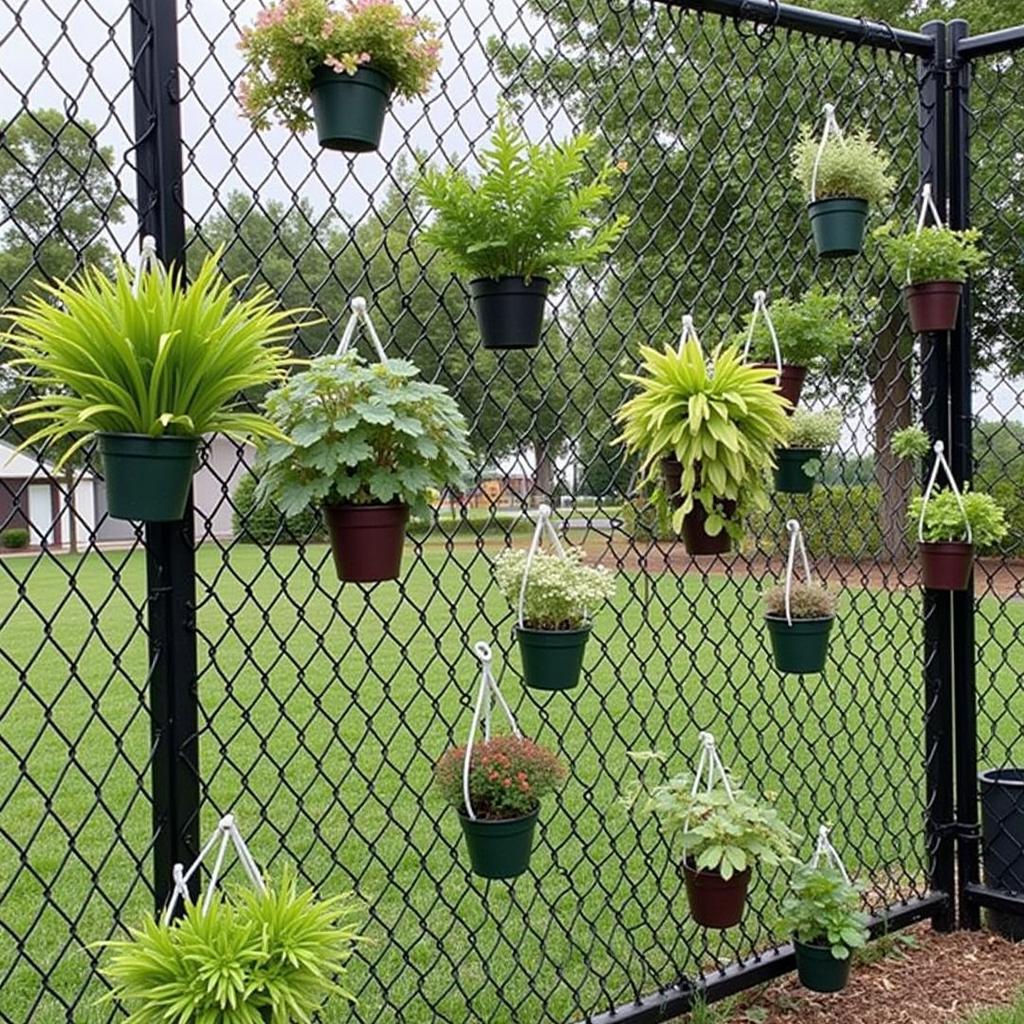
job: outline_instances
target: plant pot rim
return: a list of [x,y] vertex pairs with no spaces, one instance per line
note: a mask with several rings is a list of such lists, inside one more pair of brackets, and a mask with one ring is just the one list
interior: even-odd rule
[[583,634],[589,634],[592,629],[592,625],[588,624],[576,629],[566,630],[547,630],[526,626],[515,625],[517,632],[538,635],[567,636]]
[[974,542],[962,541],[954,541],[918,541],[918,547],[934,551],[941,548],[948,549],[954,549],[958,551],[966,551],[975,547]]
[[742,871],[734,871],[728,880],[724,879],[720,870],[698,868],[693,860],[688,856],[684,855],[682,863],[684,868],[695,874],[722,878],[723,881],[731,881],[752,873],[752,865],[748,865],[748,867]]
[[802,948],[815,951],[821,953],[828,953],[830,958],[839,964],[851,959],[851,954],[849,951],[846,957],[840,958],[835,957],[831,952],[832,946],[827,940],[820,942],[812,942],[801,940],[794,934],[790,937],[795,948]]
[[[978,781],[986,784],[1002,786],[1009,788],[1024,788],[1024,769],[1008,765],[998,768],[988,768],[978,773]],[[1000,778],[1001,773],[1014,773],[1016,777],[1012,778]]]
[[905,291],[932,288],[936,286],[944,286],[945,289],[962,289],[965,283],[964,281],[948,278],[938,278],[909,283],[903,286]]
[[788,626],[800,623],[821,623],[834,621],[836,617],[834,614],[829,616],[807,617],[792,616],[792,623],[788,622],[785,615],[774,615],[769,613],[765,613],[765,620],[772,622],[778,622]]
[[[321,62],[313,68],[313,80],[311,87],[335,81],[341,81],[350,82],[355,80],[360,73],[366,71],[371,72],[385,79],[392,90],[394,86],[394,81],[391,76],[372,62],[358,65],[355,72],[351,74],[343,70],[338,72],[325,62]],[[318,75],[322,80],[317,81]]]
[[854,202],[862,204],[866,207],[870,206],[869,201],[861,197],[852,195],[843,195],[839,196],[831,196],[808,201],[808,207],[813,208],[825,203],[836,202]]
[[365,503],[343,502],[323,502],[323,507],[333,509],[360,509],[373,510],[397,508],[409,508],[408,504],[400,501],[394,502],[377,502]]
[[540,808],[539,804],[534,810],[526,814],[511,818],[484,818],[478,817],[474,819],[469,817],[464,810],[457,807],[455,809],[460,818],[466,822],[472,825],[482,824],[487,825],[495,825],[525,822],[538,816]]
[[154,442],[172,441],[177,442],[198,442],[203,435],[196,434],[176,435],[169,434],[153,435],[135,432],[105,431],[96,431],[94,435],[98,438],[121,438]]
[[780,446],[776,449],[778,453],[801,454],[811,453],[815,455],[820,455],[823,451],[825,447],[785,446]]

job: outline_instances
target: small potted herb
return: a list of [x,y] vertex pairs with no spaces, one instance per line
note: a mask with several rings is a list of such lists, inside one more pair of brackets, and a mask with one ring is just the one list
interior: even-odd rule
[[793,936],[799,979],[805,987],[815,992],[832,993],[844,989],[849,979],[853,951],[866,945],[869,938],[866,915],[860,910],[861,890],[846,878],[836,866],[824,863],[817,865],[800,865],[795,868],[787,896],[783,901],[780,928]]
[[539,344],[547,294],[552,281],[569,269],[592,263],[608,253],[624,233],[627,217],[610,217],[600,209],[613,190],[614,167],[606,162],[594,177],[588,170],[586,159],[598,136],[587,132],[555,145],[531,144],[503,107],[490,146],[479,155],[480,177],[474,182],[462,168],[424,168],[418,189],[436,216],[422,236],[422,241],[441,250],[456,271],[469,277],[469,291],[485,349],[531,349]]
[[785,586],[779,583],[765,592],[762,599],[776,667],[783,673],[818,673],[823,672],[827,656],[829,635],[835,616],[837,598],[826,588],[815,583],[792,582],[787,609]]
[[956,324],[964,283],[972,272],[986,265],[987,256],[977,245],[982,233],[974,229],[958,231],[944,226],[925,227],[919,232],[897,233],[896,225],[891,222],[876,229],[874,235],[890,265],[894,280],[903,287],[912,331],[916,333],[950,331]]
[[435,766],[435,786],[447,802],[458,812],[474,873],[486,878],[497,879],[513,878],[525,872],[529,865],[540,800],[560,787],[566,776],[566,771],[556,754],[525,738],[505,735],[474,744],[471,751],[468,779],[469,794],[475,819],[466,813],[464,777],[466,746],[449,749]]
[[765,475],[774,467],[776,450],[786,437],[788,404],[773,385],[774,372],[745,363],[737,346],[718,346],[707,360],[697,339],[691,338],[678,348],[667,345],[661,350],[641,346],[642,373],[624,375],[638,390],[615,414],[623,430],[618,440],[632,453],[640,455],[643,481],[657,484],[656,500],[674,505],[673,530],[683,533],[687,549],[693,556],[728,552],[732,539],[743,537],[742,518],[752,510],[768,508]]
[[803,126],[793,154],[793,174],[803,188],[809,204],[808,209],[818,256],[834,258],[856,255],[861,252],[869,206],[884,204],[896,186],[894,180],[888,173],[891,157],[879,149],[865,128],[845,135],[830,134],[822,149],[820,140],[810,126]]
[[113,953],[101,970],[113,987],[103,1001],[127,1004],[130,1024],[164,1024],[169,1021],[266,1022],[270,1024],[311,1019],[331,996],[355,1003],[355,998],[338,983],[356,943],[362,940],[352,919],[354,906],[350,895],[320,899],[310,890],[300,890],[292,873],[275,887],[268,887],[265,892],[241,891],[229,903],[215,892],[207,909],[200,903],[186,903],[184,916],[170,921],[150,916],[127,940],[104,943]]
[[312,359],[307,369],[267,396],[265,405],[272,422],[288,439],[271,441],[256,460],[257,505],[272,498],[285,516],[299,515],[315,502],[323,505],[339,580],[369,582],[396,578],[400,573],[405,527],[410,515],[426,516],[432,488],[462,487],[468,472],[470,451],[464,418],[446,388],[419,380],[417,367],[400,358],[370,365],[354,352]]
[[521,620],[515,629],[522,659],[524,683],[529,687],[544,690],[563,690],[575,687],[579,682],[586,643],[591,631],[590,618],[615,594],[615,577],[608,568],[582,564],[583,552],[576,548],[566,548],[564,557],[539,551],[530,556],[526,550],[506,550],[496,561],[494,569],[496,583],[512,607],[518,610],[522,596]]
[[929,589],[960,591],[968,588],[973,566],[976,548],[993,546],[1007,535],[1008,527],[1003,508],[988,493],[965,489],[960,496],[950,488],[933,492],[926,505],[922,496],[912,498],[908,511],[908,525],[919,531],[919,550],[922,584]]
[[[782,298],[771,302],[770,315],[781,353],[782,365],[778,380],[779,390],[791,405],[790,411],[798,405],[805,380],[809,371],[819,371],[838,362],[851,349],[854,338],[854,328],[845,311],[842,295],[827,293],[815,286],[797,300]],[[750,343],[747,352],[758,364],[778,372],[772,336],[763,317],[751,314],[745,331],[734,340],[739,344]]]
[[7,365],[29,369],[25,377],[41,395],[12,410],[13,423],[32,427],[23,446],[70,442],[57,462],[58,469],[94,436],[98,439],[110,515],[115,518],[155,522],[183,519],[201,435],[220,431],[240,441],[285,438],[271,421],[247,410],[240,393],[282,380],[291,355],[285,343],[297,324],[293,313],[278,310],[268,288],[236,301],[233,284],[218,273],[219,252],[208,257],[188,285],[178,267],[168,272],[157,266],[138,271],[122,264],[111,279],[96,267],[55,286],[44,285],[20,307],[6,310],[14,328],[3,336],[14,357]]
[[272,115],[293,132],[307,131],[315,119],[320,144],[327,149],[367,153],[379,147],[384,119],[393,94],[407,100],[425,94],[440,64],[440,43],[429,20],[409,15],[401,5],[387,0],[350,0],[337,11],[328,0],[280,0],[261,11],[252,27],[244,29],[239,47],[248,61],[248,72],[239,89],[241,106],[257,131],[270,128]]
[[814,411],[797,409],[789,419],[784,444],[776,451],[775,485],[776,491],[781,493],[804,494],[812,492],[815,479],[821,468],[824,449],[838,442],[842,423],[842,412],[837,409]]
[[[696,785],[694,775],[686,772],[650,789],[641,805],[642,813],[651,814],[658,820],[663,832],[670,836],[678,835],[683,853],[682,869],[692,916],[697,923],[707,928],[724,929],[739,924],[744,912],[748,887],[754,865],[777,866],[790,861],[798,838],[786,825],[770,802],[756,799],[734,783],[728,788]],[[639,787],[625,797],[628,805],[636,805],[645,791]]]

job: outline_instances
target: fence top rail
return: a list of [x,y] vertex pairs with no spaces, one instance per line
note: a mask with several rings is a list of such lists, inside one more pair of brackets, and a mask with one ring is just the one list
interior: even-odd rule
[[1017,26],[974,36],[968,36],[956,41],[953,57],[963,59],[976,59],[995,54],[1013,51],[1024,48],[1024,25]]
[[761,24],[799,31],[811,35],[923,57],[931,57],[935,51],[935,39],[922,33],[892,27],[886,23],[831,14],[771,0],[657,0],[667,6],[720,15]]

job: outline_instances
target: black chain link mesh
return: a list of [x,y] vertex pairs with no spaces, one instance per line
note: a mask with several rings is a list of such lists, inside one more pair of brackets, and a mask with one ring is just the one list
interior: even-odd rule
[[[316,516],[292,524],[239,507],[253,453],[218,438],[206,448],[196,488],[202,831],[231,808],[271,871],[292,860],[324,891],[355,889],[366,902],[371,938],[350,972],[360,1021],[573,1021],[772,947],[780,877],[760,876],[743,927],[720,937],[693,928],[681,892],[677,860],[652,823],[637,825],[615,801],[632,772],[625,752],[658,747],[679,767],[696,754],[698,728],[715,730],[728,763],[753,786],[772,791],[805,836],[828,820],[876,910],[926,894],[921,602],[902,520],[913,478],[887,455],[888,435],[917,419],[918,369],[898,298],[872,255],[827,266],[813,258],[804,206],[790,180],[789,155],[801,122],[820,124],[822,102],[836,102],[842,122],[865,123],[893,152],[899,190],[889,214],[911,219],[918,172],[917,60],[911,56],[647,5],[593,0],[423,6],[442,22],[446,64],[427,102],[399,106],[388,118],[381,154],[349,159],[278,131],[257,137],[241,118],[233,92],[241,67],[234,45],[257,5],[185,0],[179,26],[189,262],[223,243],[225,269],[328,318],[296,340],[303,353],[336,345],[352,295],[366,295],[386,345],[453,389],[471,421],[479,477],[497,479],[500,500],[485,495],[412,528],[402,581],[365,590],[338,586]],[[132,923],[151,900],[145,553],[135,532],[84,507],[94,464],[87,459],[66,478],[40,467],[0,480],[0,530],[36,521],[48,500],[56,521],[26,554],[0,558],[0,779],[0,1019],[8,1022],[112,1020],[91,944]],[[813,499],[784,499],[754,523],[743,553],[697,564],[638,513],[611,420],[641,342],[671,340],[690,311],[709,343],[738,328],[757,287],[797,297],[814,280],[843,292],[859,341],[842,366],[812,384],[808,404],[843,401],[848,425]],[[515,104],[533,139],[556,139],[583,126],[601,130],[607,154],[626,165],[616,203],[634,222],[608,268],[577,274],[551,305],[542,350],[499,356],[480,350],[464,287],[412,241],[425,214],[411,194],[417,159],[466,159],[486,136],[500,96]],[[0,275],[7,297],[41,276],[135,249],[130,24],[101,3],[76,2],[59,18],[40,2],[0,5],[0,53],[32,54],[31,62],[0,62],[11,96],[0,153],[5,219]],[[508,693],[525,732],[563,752],[572,781],[545,809],[531,874],[510,886],[470,879],[455,818],[428,793],[432,761],[466,733],[477,669],[469,643],[496,638]],[[531,509],[544,499],[559,507],[565,536],[621,572],[616,606],[598,616],[580,690],[539,698],[519,686],[509,612],[491,582],[491,558],[508,543],[527,544]],[[825,675],[781,678],[771,664],[758,606],[759,589],[782,572],[785,518],[801,517],[820,572],[845,590]],[[1012,609],[995,583],[978,607],[986,742],[1002,750],[1014,737],[996,692],[1012,684]],[[87,167],[50,190],[78,127],[96,139]],[[979,182],[979,218],[1012,225],[1003,198]],[[75,493],[78,555],[66,551],[68,494]],[[40,144],[19,150],[14,132],[35,126]],[[1019,243],[1009,230],[1001,256],[1012,273]],[[993,581],[1015,570],[993,561]],[[323,1019],[350,1019],[340,1006]]]

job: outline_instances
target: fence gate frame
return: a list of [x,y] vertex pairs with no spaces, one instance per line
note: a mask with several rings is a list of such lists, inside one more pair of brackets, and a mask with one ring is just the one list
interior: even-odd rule
[[[927,802],[928,895],[893,906],[871,920],[875,936],[929,918],[937,929],[979,928],[982,906],[1024,914],[1024,899],[990,890],[979,882],[977,697],[975,675],[974,586],[965,593],[925,592],[923,665]],[[173,863],[191,861],[198,851],[200,803],[195,548],[191,497],[184,522],[146,526],[150,695],[152,719],[153,889],[157,906],[167,899]],[[1024,48],[1024,26],[971,38],[966,21],[932,21],[916,32],[764,0],[656,0],[664,5],[915,56],[917,63],[920,182],[931,182],[935,200],[955,229],[970,226],[970,92],[973,60]],[[129,0],[131,10],[138,201],[141,233],[155,236],[158,255],[166,264],[183,268],[186,234],[178,76],[177,0]],[[972,473],[971,323],[972,301],[968,286],[954,332],[922,336],[921,408],[931,439],[945,441],[956,482],[969,484]],[[696,999],[712,1003],[795,969],[794,949],[788,944],[718,971],[704,981],[682,978],[652,994],[609,1011],[586,1017],[587,1024],[647,1024],[672,1018],[692,1008]]]

